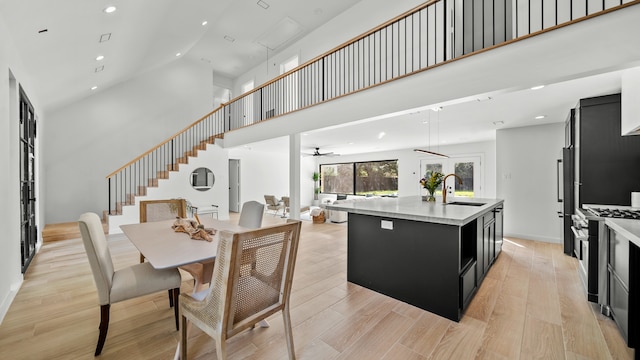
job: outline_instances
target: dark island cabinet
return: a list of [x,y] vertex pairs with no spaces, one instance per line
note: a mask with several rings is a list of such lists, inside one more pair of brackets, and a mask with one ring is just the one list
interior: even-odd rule
[[637,270],[640,263],[640,249],[621,234],[611,229],[609,230],[607,271],[608,279],[608,300],[611,316],[617,325],[629,347],[637,347],[639,339],[639,321],[638,304],[640,304],[639,288],[640,276]]
[[493,263],[502,249],[503,235],[503,207],[500,206],[495,208],[490,212],[482,216],[477,219],[478,224],[477,229],[477,251],[478,267],[476,275],[478,284],[482,281]]
[[457,322],[469,304],[498,253],[496,234],[502,232],[502,206],[500,202],[499,206],[488,209],[479,214],[477,218],[459,225],[402,219],[349,212],[348,219],[347,280],[351,282],[392,297]]

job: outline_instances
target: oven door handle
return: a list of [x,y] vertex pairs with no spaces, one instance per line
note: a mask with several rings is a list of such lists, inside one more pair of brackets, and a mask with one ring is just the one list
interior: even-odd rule
[[576,239],[581,240],[579,241],[584,241],[588,239],[588,235],[581,235],[572,225],[571,229]]

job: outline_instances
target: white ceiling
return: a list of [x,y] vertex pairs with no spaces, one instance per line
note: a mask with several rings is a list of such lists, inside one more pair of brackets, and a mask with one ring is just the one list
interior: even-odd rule
[[[210,64],[214,72],[232,79],[265,61],[268,51],[264,44],[278,47],[269,51],[269,56],[323,24],[360,0],[324,0],[320,2],[293,0],[263,0],[268,6],[267,10],[258,5],[258,0],[66,0],[0,0],[0,12],[20,54],[23,65],[37,83],[37,89],[29,89],[29,93],[36,93],[43,111],[49,111],[90,95],[92,86],[98,86],[98,91],[127,80],[142,72],[164,65],[177,59],[176,54]],[[117,6],[115,12],[108,14],[103,11],[109,5]],[[111,34],[110,41],[99,41],[103,34]],[[104,60],[96,61],[98,55],[105,56]],[[96,72],[99,66],[104,66],[104,71]],[[233,42],[225,40],[225,36],[233,38]]]
[[[222,0],[138,0],[134,1],[108,0],[0,0],[0,11],[21,55],[24,66],[38,84],[38,89],[29,89],[30,93],[35,91],[45,112],[93,94],[90,87],[98,85],[98,91],[127,80],[141,73],[176,60],[176,53],[195,61],[202,61],[210,64],[214,72],[230,78],[234,78],[263,62],[267,56],[265,45],[281,44],[275,49],[269,50],[269,56],[323,24],[360,0],[328,0],[313,3],[297,0],[263,0],[270,5],[266,10],[257,4],[257,0],[242,1]],[[441,145],[491,140],[495,139],[496,129],[564,121],[578,99],[612,93],[620,91],[620,71],[602,74],[551,84],[540,90],[518,89],[483,95],[491,100],[465,99],[443,104],[443,110],[435,113],[428,108],[408,109],[401,114],[390,114],[383,118],[362,120],[339,127],[308,132],[301,138],[304,152],[312,152],[313,148],[344,154],[412,148],[433,148]],[[280,148],[268,142],[250,145],[255,151]],[[118,9],[110,15],[102,11],[109,5],[115,5]],[[284,29],[291,30],[284,40],[275,38]],[[102,34],[111,34],[110,41],[99,43]],[[105,60],[97,61],[97,55],[105,55]],[[377,139],[381,131],[387,134],[381,139]],[[96,72],[99,66],[104,66],[104,71]],[[545,115],[545,119],[534,119],[539,115]],[[225,36],[232,37],[234,41],[225,40]]]

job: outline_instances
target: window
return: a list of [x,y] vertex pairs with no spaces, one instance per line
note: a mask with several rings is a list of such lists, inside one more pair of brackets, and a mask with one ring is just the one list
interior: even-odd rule
[[242,94],[243,94],[250,91],[254,89],[254,80],[251,80],[246,83],[242,85],[241,90]]
[[382,161],[360,162],[333,164],[326,164],[320,165],[321,185],[321,193],[329,193],[359,195],[389,195],[393,196],[397,195],[398,187],[398,181],[397,160],[386,160]]
[[299,65],[299,59],[297,55],[280,64],[280,74],[283,74],[295,68]]

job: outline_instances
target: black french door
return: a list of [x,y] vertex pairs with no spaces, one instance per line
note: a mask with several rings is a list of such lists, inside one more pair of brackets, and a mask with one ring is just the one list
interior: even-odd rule
[[21,259],[22,273],[24,273],[29,265],[35,253],[37,240],[37,228],[35,218],[36,208],[35,185],[35,152],[36,122],[34,109],[21,86],[20,88],[20,112],[19,116],[20,124],[20,193],[21,219]]

